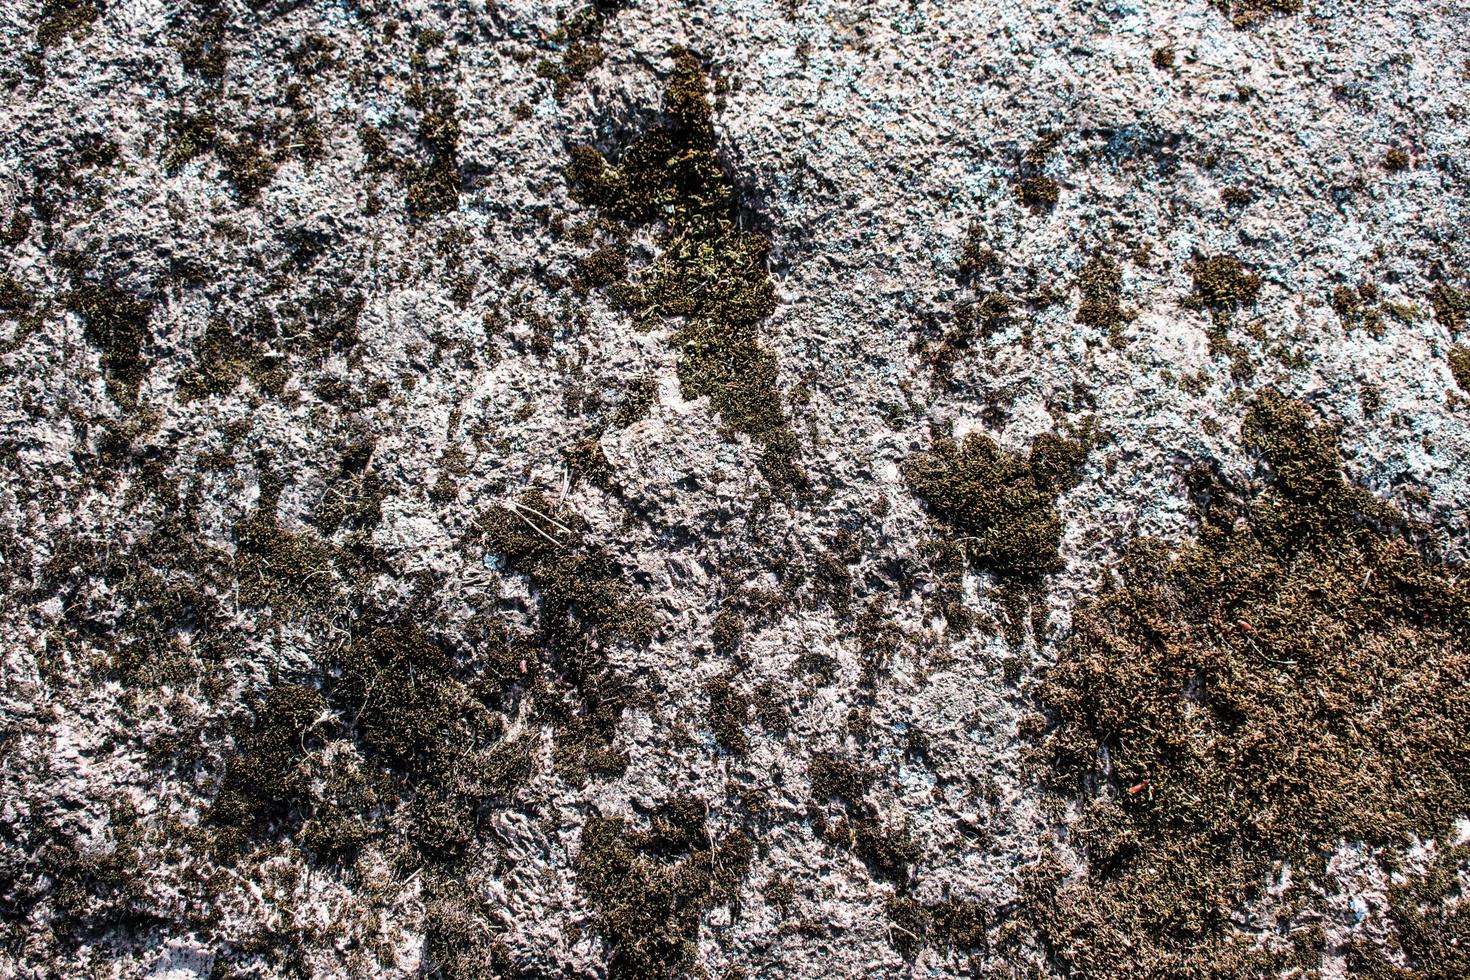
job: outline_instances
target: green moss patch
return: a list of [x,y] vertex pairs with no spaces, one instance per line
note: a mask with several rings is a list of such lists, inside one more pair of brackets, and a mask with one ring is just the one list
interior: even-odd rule
[[568,98],[604,59],[604,52],[598,41],[608,21],[616,12],[616,7],[605,11],[594,5],[582,9],[550,35],[549,39],[561,52],[560,60],[544,59],[536,66],[537,75],[552,81],[555,96],[559,101]]
[[[1299,403],[1268,393],[1246,415],[1241,441],[1260,458],[1265,485],[1249,499],[1237,500],[1226,488],[1201,484],[1200,537],[1178,549],[1141,540],[1094,598],[1074,614],[1074,628],[1037,691],[1049,723],[1036,754],[1048,785],[1080,799],[1082,813],[1069,838],[1086,858],[1087,875],[1074,881],[1042,864],[1033,870],[1028,913],[1059,964],[1101,977],[1256,976],[1283,957],[1308,955],[1286,941],[1320,897],[1313,872],[1341,842],[1362,841],[1391,852],[1418,838],[1439,838],[1470,809],[1470,772],[1463,763],[1470,743],[1470,594],[1452,571],[1424,558],[1405,538],[1398,514],[1344,479],[1333,433]],[[1249,902],[1262,902],[1278,929],[1257,941],[1237,934],[1231,917]],[[1263,887],[1279,874],[1284,861],[1298,885],[1288,895],[1268,896]]]
[[1114,263],[1100,256],[1091,260],[1083,269],[1077,281],[1082,297],[1076,317],[1077,322],[1102,332],[1114,347],[1121,346],[1123,328],[1136,317],[1136,313],[1123,307],[1121,301],[1122,270]]
[[251,331],[237,330],[221,319],[214,319],[208,324],[204,335],[196,346],[197,366],[181,374],[178,382],[180,397],[187,401],[207,396],[229,394],[244,378],[249,377],[260,390],[277,395],[283,392],[288,376],[283,358],[272,353]]
[[42,48],[56,47],[65,38],[81,39],[89,33],[101,15],[104,6],[96,0],[43,0],[36,29],[37,40]]
[[1447,358],[1453,378],[1462,391],[1470,395],[1470,347],[1460,344],[1454,344],[1448,351]]
[[770,241],[743,227],[731,178],[716,156],[712,110],[705,96],[706,78],[695,56],[680,50],[664,98],[664,123],[648,130],[625,149],[615,168],[592,147],[574,147],[568,174],[575,198],[614,219],[634,225],[661,222],[660,255],[622,297],[646,315],[676,317],[682,322],[671,339],[680,351],[678,375],[685,398],[708,396],[723,425],[749,436],[762,450],[756,466],[772,485],[784,490],[803,490],[807,481],[798,463],[799,445],[788,424],[776,383],[777,367],[774,356],[759,342],[758,324],[775,310],[775,288],[765,270]]
[[67,306],[83,318],[85,338],[101,351],[102,366],[109,392],[117,403],[125,407],[136,407],[139,389],[151,366],[143,353],[151,338],[149,323],[152,312],[151,305],[115,285],[78,281],[67,299]]
[[1454,335],[1458,335],[1465,328],[1470,317],[1470,295],[1445,283],[1436,283],[1430,290],[1430,302],[1437,321]]
[[1299,13],[1303,10],[1303,0],[1211,0],[1211,5],[1230,18],[1233,25],[1238,28],[1249,27],[1274,15],[1285,15]]
[[526,575],[539,603],[537,648],[547,670],[536,677],[536,710],[559,729],[557,759],[564,776],[577,783],[595,772],[617,772],[625,765],[613,746],[614,736],[628,699],[628,685],[619,678],[609,662],[608,651],[614,644],[648,642],[657,624],[647,603],[630,597],[621,568],[604,549],[589,538],[587,521],[533,489],[516,501],[493,508],[479,519],[487,549],[511,570]]
[[251,835],[266,831],[272,824],[285,818],[294,804],[307,787],[307,774],[301,763],[313,726],[327,714],[327,702],[318,690],[298,685],[281,685],[271,689],[249,723],[239,727],[235,737],[235,749],[228,762],[225,776],[209,812],[209,820],[223,828],[216,833],[215,845],[223,851],[237,851]]
[[411,103],[422,112],[417,134],[419,144],[427,158],[419,163],[407,162],[402,166],[409,215],[416,220],[422,220],[451,211],[457,206],[462,183],[459,161],[459,144],[461,132],[457,117],[457,100],[454,93],[444,88],[435,87],[411,92]]
[[636,830],[620,817],[591,817],[584,827],[575,867],[577,883],[597,911],[597,927],[608,947],[608,976],[614,980],[632,980],[689,975],[693,965],[700,920],[709,907],[732,900],[751,860],[753,845],[743,832],[737,830],[715,843],[706,827],[705,807],[701,801],[685,796],[675,798],[652,813],[649,831]]
[[281,526],[276,514],[278,490],[263,490],[257,508],[235,525],[236,547],[234,564],[239,580],[239,595],[242,602],[253,605],[267,605],[283,615],[291,616],[328,607],[342,596],[342,581],[336,569],[337,551],[308,532],[291,532]]
[[1060,494],[1075,485],[1086,451],[1084,444],[1052,434],[1038,436],[1027,456],[1004,449],[984,434],[970,433],[960,443],[948,438],[937,439],[929,451],[912,455],[903,465],[903,473],[936,522],[948,532],[974,567],[1003,576],[1034,577],[1060,570],[1061,522],[1055,505]]

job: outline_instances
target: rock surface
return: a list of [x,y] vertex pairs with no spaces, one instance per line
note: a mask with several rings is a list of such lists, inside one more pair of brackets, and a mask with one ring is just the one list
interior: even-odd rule
[[[1470,396],[1453,368],[1470,309],[1470,8],[1454,0],[851,0],[606,0],[593,4],[283,0],[24,0],[0,10],[0,436],[0,974],[22,977],[639,977],[1162,976],[1142,946],[1078,965],[1084,939],[1045,929],[1043,871],[1084,884],[1112,873],[1095,846],[1073,846],[1090,803],[1165,792],[1110,783],[1107,737],[1096,775],[1058,788],[1036,748],[1060,722],[1042,687],[1083,609],[1143,538],[1181,547],[1206,531],[1205,497],[1257,499],[1288,467],[1241,435],[1250,408],[1279,391],[1329,428],[1347,478],[1393,510],[1361,510],[1413,546],[1449,611],[1403,600],[1444,678],[1470,622],[1457,568],[1470,554]],[[1217,925],[1157,925],[1198,939],[1197,976],[1458,976],[1469,913],[1457,904],[1467,865],[1453,818],[1470,818],[1460,785],[1407,837],[1319,840],[1271,854],[1273,881],[1242,884]],[[1055,520],[1026,540],[1027,562],[995,563],[912,477],[916,455],[983,436],[998,454],[973,493],[1022,488],[976,518],[987,534]],[[626,174],[639,137],[668,131],[672,148],[648,165],[658,207],[635,220],[589,195],[573,164],[586,146]],[[1466,759],[1469,713],[1438,686],[1448,748]],[[770,288],[771,308],[734,314],[726,297]],[[1412,783],[1416,756],[1385,751],[1388,778]],[[774,478],[770,452],[791,445],[799,478]],[[709,397],[690,365],[733,364]],[[759,403],[772,427],[734,421],[739,398]],[[1053,473],[1037,446],[1075,452]],[[956,508],[978,506],[958,474]],[[1220,966],[1236,946],[1261,956]]]

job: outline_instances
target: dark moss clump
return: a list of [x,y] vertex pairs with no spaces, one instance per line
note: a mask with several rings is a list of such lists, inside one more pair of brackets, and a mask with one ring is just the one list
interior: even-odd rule
[[[1470,906],[1462,883],[1470,869],[1470,846],[1460,845],[1443,850],[1428,869],[1389,889],[1389,916],[1395,928],[1385,952],[1366,943],[1356,944],[1350,951],[1347,963],[1351,975],[1369,980],[1457,980],[1470,975]],[[1385,953],[1401,955],[1408,967],[1396,965]]]
[[680,348],[679,377],[685,398],[706,396],[726,427],[750,436],[762,450],[756,466],[779,489],[802,490],[806,481],[797,461],[798,447],[780,400],[775,357],[758,342],[757,326],[775,310],[774,287],[765,269],[770,243],[763,235],[744,229],[731,179],[716,157],[712,110],[705,96],[706,78],[695,56],[680,50],[664,98],[665,124],[651,128],[626,148],[616,168],[590,147],[575,147],[568,173],[576,199],[630,225],[663,222],[662,253],[624,298],[647,314],[683,318],[672,340]]
[[908,895],[895,895],[886,900],[886,911],[893,928],[890,932],[890,941],[905,957],[912,957],[921,947],[930,946],[971,951],[984,951],[987,945],[986,930],[988,916],[985,907],[980,902],[951,899],[926,904]]
[[508,568],[527,575],[541,602],[541,626],[545,639],[554,647],[569,653],[585,646],[588,639],[600,642],[647,642],[654,628],[651,612],[644,603],[628,598],[621,571],[613,559],[588,537],[589,526],[585,520],[567,508],[557,505],[539,491],[531,490],[515,502],[491,509],[482,519],[487,549],[503,558]]
[[746,729],[753,700],[737,686],[739,672],[731,670],[719,675],[706,684],[706,694],[709,700],[707,719],[712,733],[721,748],[735,754],[743,754],[749,750],[750,740]]
[[176,45],[185,71],[198,76],[208,82],[217,85],[223,80],[229,56],[226,35],[229,24],[228,14],[221,10],[203,16],[193,30],[187,33]]
[[351,718],[352,733],[362,754],[393,775],[399,785],[399,795],[410,799],[414,839],[424,857],[439,862],[457,860],[477,837],[479,811],[486,802],[505,798],[531,774],[530,743],[502,740],[503,724],[490,712],[514,677],[507,662],[496,665],[503,669],[473,686],[462,679],[452,652],[424,631],[413,626],[389,625],[370,628],[342,651],[335,666],[330,698],[345,718]]
[[614,486],[614,473],[598,439],[593,436],[578,441],[562,450],[563,459],[572,475],[587,481],[600,489],[609,490]]
[[647,377],[636,379],[629,383],[624,392],[624,397],[615,414],[612,423],[617,428],[625,428],[647,417],[657,398],[657,387],[654,378]]
[[685,976],[692,965],[701,916],[713,905],[731,901],[748,867],[753,848],[748,836],[737,829],[716,844],[706,828],[704,803],[691,797],[676,797],[653,813],[650,831],[633,830],[621,817],[592,817],[584,827],[575,868],[579,887],[597,909],[597,926],[608,947],[608,976],[616,980]]
[[1211,4],[1230,18],[1233,25],[1238,28],[1251,26],[1273,15],[1279,15],[1299,13],[1303,8],[1303,0],[1211,0]]
[[1122,272],[1116,264],[1102,257],[1095,257],[1083,269],[1077,282],[1083,298],[1076,316],[1077,322],[1103,332],[1113,347],[1121,346],[1123,328],[1137,316],[1133,311],[1124,309],[1121,303]]
[[968,560],[977,568],[1004,576],[1033,577],[1060,570],[1061,523],[1055,505],[1060,494],[1075,485],[1087,449],[1080,443],[1054,435],[1037,436],[1027,457],[1004,449],[984,434],[972,433],[959,443],[947,438],[936,440],[929,452],[915,454],[904,463],[904,474],[935,520],[953,535]]
[[610,667],[606,649],[616,643],[642,643],[650,640],[656,624],[648,604],[629,597],[621,569],[605,550],[589,539],[587,522],[534,489],[516,501],[491,509],[480,520],[488,550],[528,578],[541,607],[536,643],[548,671],[537,679],[536,711],[559,728],[558,766],[569,779],[580,782],[593,772],[617,772],[626,764],[613,747],[614,735],[627,702],[627,685]]
[[1021,178],[1014,187],[1015,194],[1022,203],[1035,212],[1049,211],[1058,203],[1060,195],[1060,185],[1056,180],[1048,175],[1040,174]]
[[213,319],[206,327],[206,331],[196,347],[197,366],[182,373],[178,381],[180,397],[187,401],[211,395],[223,395],[232,391],[245,377],[249,377],[260,390],[278,395],[284,391],[287,375],[284,358],[271,353],[252,329],[237,330],[222,319]]
[[213,149],[219,136],[218,123],[211,112],[181,114],[170,126],[169,139],[163,157],[163,164],[169,175],[176,175],[183,166]]
[[1460,290],[1443,283],[1436,283],[1430,290],[1430,302],[1438,322],[1453,334],[1457,334],[1465,328],[1470,317],[1470,295]]
[[568,21],[566,25],[554,32],[549,39],[560,46],[562,54],[559,62],[544,58],[536,67],[537,76],[553,80],[555,98],[565,100],[605,58],[603,50],[597,42],[613,10],[605,12],[595,5],[582,9]]
[[239,581],[239,600],[250,605],[269,605],[277,612],[288,616],[328,607],[341,597],[341,581],[335,569],[336,550],[307,532],[293,533],[281,527],[276,514],[278,490],[263,490],[257,508],[235,525],[236,545],[234,565]]
[[13,317],[30,311],[34,304],[34,297],[31,291],[10,275],[0,275],[0,316]]
[[215,148],[225,176],[234,186],[240,199],[245,202],[253,202],[259,199],[261,191],[273,181],[277,170],[277,163],[262,147],[258,140],[248,135],[242,135],[237,138],[217,140]]
[[[1397,513],[1343,479],[1334,434],[1299,403],[1268,393],[1248,411],[1241,438],[1263,463],[1265,487],[1245,502],[1209,479],[1197,481],[1201,527],[1198,540],[1175,551],[1155,542],[1139,542],[1097,597],[1074,614],[1074,630],[1038,689],[1050,725],[1037,752],[1050,786],[1083,799],[1083,815],[1068,837],[1087,859],[1088,878],[1070,882],[1038,865],[1028,913],[1059,964],[1105,977],[1261,975],[1263,957],[1285,956],[1296,913],[1311,906],[1311,874],[1342,841],[1363,841],[1391,852],[1449,833],[1470,799],[1470,771],[1462,764],[1470,745],[1470,593],[1452,571],[1425,559],[1408,540]],[[1231,915],[1249,902],[1266,902],[1279,918],[1281,934],[1250,939],[1235,932]],[[1301,883],[1296,904],[1263,891],[1281,861]]]
[[1450,346],[1447,357],[1452,376],[1462,391],[1470,395],[1470,347],[1460,344]]
[[102,366],[109,392],[118,404],[127,407],[136,405],[139,388],[149,372],[149,363],[142,352],[151,338],[149,327],[152,305],[115,286],[82,281],[75,285],[67,301],[68,307],[83,318],[85,338],[102,352]]
[[[911,868],[920,856],[919,848],[903,826],[885,826],[880,818],[878,810],[866,797],[876,778],[876,774],[856,761],[833,753],[817,753],[810,762],[809,775],[817,829],[827,843],[851,852],[876,876],[895,882],[901,887],[907,885]],[[840,809],[840,815],[830,818],[826,808],[835,803]]]
[[54,47],[67,37],[79,39],[87,35],[102,14],[102,5],[96,0],[43,0],[36,29],[37,42],[44,48]]
[[14,248],[20,245],[29,237],[33,222],[29,214],[18,210],[11,214],[8,221],[0,231],[0,244],[10,248]]
[[431,881],[424,916],[425,947],[430,975],[448,980],[500,980],[518,975],[504,940],[496,935],[480,909],[482,902],[465,882],[450,877]]
[[457,206],[462,182],[459,161],[460,126],[457,117],[457,102],[454,92],[438,87],[414,92],[411,100],[417,103],[422,113],[417,133],[419,144],[427,152],[428,160],[420,164],[403,163],[408,213],[414,220],[423,220],[452,210]]
[[313,726],[328,712],[327,702],[318,690],[297,685],[279,685],[270,690],[250,723],[239,730],[221,787],[208,813],[208,821],[224,828],[216,832],[215,845],[225,852],[237,850],[249,838],[285,818],[307,788],[306,774],[301,764]]
[[1199,260],[1190,264],[1187,269],[1193,279],[1194,291],[1185,301],[1187,307],[1215,311],[1226,311],[1254,301],[1259,293],[1263,281],[1258,275],[1249,272],[1239,260],[1233,256],[1223,255]]
[[1384,315],[1378,304],[1380,298],[1377,286],[1365,280],[1356,287],[1340,286],[1333,290],[1329,301],[1346,329],[1362,329],[1374,337],[1381,337],[1385,331]]

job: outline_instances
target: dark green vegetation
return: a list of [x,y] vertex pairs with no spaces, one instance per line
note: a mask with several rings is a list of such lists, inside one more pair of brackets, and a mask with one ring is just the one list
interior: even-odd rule
[[1303,0],[1211,0],[1211,4],[1231,19],[1233,25],[1239,28],[1253,25],[1271,16],[1299,13],[1303,10]]
[[192,400],[207,396],[228,394],[247,376],[260,391],[281,395],[287,379],[285,359],[271,352],[253,326],[237,329],[220,319],[210,321],[196,349],[197,366],[182,373],[178,382],[181,399]]
[[[507,798],[531,773],[530,743],[502,738],[504,725],[495,711],[514,676],[506,662],[488,676],[469,681],[450,650],[425,632],[412,626],[380,625],[366,628],[340,651],[328,668],[324,691],[285,683],[271,689],[249,725],[241,729],[210,815],[216,851],[232,855],[268,835],[290,834],[318,858],[331,861],[349,859],[364,842],[389,830],[382,809],[397,800],[407,803],[406,833],[420,856],[432,865],[457,862],[477,837],[479,818],[486,806]],[[345,735],[353,750],[322,756],[318,751],[331,738]]]
[[1058,495],[1076,485],[1087,448],[1082,443],[1049,433],[1036,437],[1027,456],[1004,449],[988,436],[973,432],[957,443],[952,439],[937,439],[929,451],[913,455],[903,466],[905,476],[936,522],[949,532],[973,567],[1005,577],[1032,578],[1060,570],[1061,525],[1056,506]]
[[1434,285],[1430,292],[1430,302],[1437,321],[1453,334],[1457,334],[1466,328],[1467,322],[1470,318],[1470,295],[1463,291],[1442,282]]
[[235,751],[209,814],[211,821],[222,826],[215,839],[215,847],[225,853],[236,851],[253,835],[269,830],[271,823],[285,818],[295,800],[306,790],[306,774],[298,762],[307,749],[309,732],[327,713],[327,702],[317,690],[297,685],[279,685],[269,692],[249,725],[241,728],[235,739]]
[[102,12],[102,5],[96,0],[43,0],[36,29],[37,42],[44,48],[54,47],[67,37],[79,39],[87,35]]
[[421,220],[450,211],[457,205],[462,181],[459,160],[460,129],[456,113],[457,107],[455,93],[443,88],[418,88],[410,91],[409,104],[421,113],[417,137],[425,159],[418,162],[405,162],[401,167],[409,213],[412,218]]
[[1193,280],[1194,292],[1184,301],[1188,307],[1213,311],[1228,311],[1255,300],[1263,283],[1259,276],[1248,271],[1238,258],[1227,255],[1221,255],[1195,261],[1186,268]]
[[650,814],[648,831],[635,830],[621,818],[592,816],[583,828],[575,869],[578,885],[596,908],[598,928],[609,947],[608,977],[618,980],[689,976],[701,915],[711,906],[732,900],[749,864],[754,846],[744,833],[736,829],[716,843],[708,829],[705,803],[691,796],[676,796]]
[[1454,344],[1449,349],[1447,357],[1451,372],[1454,379],[1463,392],[1470,394],[1470,347],[1460,344]]
[[101,361],[109,392],[119,405],[129,408],[136,405],[140,387],[150,368],[143,351],[150,340],[149,323],[152,311],[149,304],[112,284],[98,284],[78,279],[67,301],[68,307],[83,317],[85,338],[101,351]]
[[1361,329],[1375,337],[1381,337],[1385,331],[1384,315],[1378,304],[1380,298],[1377,286],[1365,280],[1356,287],[1340,286],[1332,292],[1330,301],[1333,309],[1339,316],[1346,329]]
[[1061,521],[1057,509],[1058,496],[1077,484],[1090,434],[1080,441],[1053,434],[1038,435],[1027,456],[1004,449],[983,433],[971,433],[958,443],[950,438],[937,438],[929,451],[912,455],[903,465],[903,473],[941,532],[927,547],[929,562],[940,582],[936,597],[951,629],[963,629],[977,621],[959,599],[964,566],[994,574],[1000,587],[1005,638],[1015,647],[1025,642],[1028,605],[1032,631],[1040,642],[1045,625],[1044,576],[1060,570]]
[[[874,876],[890,881],[902,892],[906,892],[914,865],[921,856],[920,850],[904,825],[885,826],[877,807],[866,797],[878,775],[856,760],[832,753],[818,753],[812,757],[809,768],[815,827],[827,843],[850,852],[864,863]],[[840,809],[840,816],[830,818],[826,808],[834,805]]]
[[1082,297],[1076,317],[1078,323],[1094,328],[1106,335],[1111,345],[1117,347],[1122,345],[1124,327],[1136,317],[1136,313],[1121,306],[1121,269],[1114,263],[1100,256],[1088,262],[1079,275],[1078,284]]
[[671,340],[680,350],[678,375],[685,398],[708,397],[723,426],[749,436],[761,450],[756,467],[778,489],[801,491],[807,484],[797,460],[799,448],[781,405],[775,357],[760,344],[756,328],[775,308],[774,287],[765,269],[769,243],[764,236],[745,228],[731,180],[716,156],[713,114],[705,95],[706,77],[693,53],[678,50],[664,99],[664,122],[651,128],[624,149],[616,167],[590,146],[574,147],[568,174],[576,200],[594,207],[608,217],[634,226],[662,222],[659,256],[628,289],[618,292],[623,302],[645,316],[680,318]]
[[1048,175],[1040,174],[1022,177],[1015,185],[1015,193],[1018,199],[1029,208],[1037,212],[1050,211],[1060,200],[1060,186],[1056,180]]
[[[1194,480],[1201,526],[1198,539],[1177,549],[1141,540],[1074,617],[1074,628],[1036,692],[1048,719],[1035,756],[1050,787],[1081,799],[1082,816],[1068,837],[1087,859],[1087,878],[1066,882],[1059,866],[1044,861],[1029,875],[1027,913],[1059,965],[1101,977],[1255,977],[1292,963],[1315,964],[1322,945],[1305,926],[1323,898],[1314,876],[1341,841],[1366,841],[1389,861],[1415,838],[1443,838],[1470,801],[1470,593],[1451,571],[1421,556],[1397,512],[1344,480],[1333,433],[1299,403],[1267,393],[1247,412],[1241,439],[1262,463],[1264,485],[1245,499],[1203,473]],[[1232,915],[1250,901],[1266,901],[1278,920],[1261,950],[1232,930]],[[1291,866],[1294,883],[1286,895],[1267,899],[1262,888],[1280,874],[1278,861]],[[1412,917],[1403,912],[1405,949],[1430,970],[1434,957],[1416,952]]]
[[1238,379],[1246,379],[1255,372],[1246,347],[1232,337],[1230,331],[1234,323],[1234,314],[1241,306],[1254,302],[1258,296],[1262,285],[1261,277],[1249,270],[1234,256],[1220,255],[1194,261],[1186,267],[1193,281],[1193,292],[1184,299],[1184,307],[1209,312],[1211,323],[1208,333],[1211,354],[1229,356],[1232,362],[1232,375]]
[[509,570],[526,575],[539,604],[538,656],[546,671],[536,673],[536,712],[559,729],[556,753],[558,768],[570,782],[581,783],[594,773],[616,773],[626,767],[625,759],[613,747],[614,735],[628,700],[628,687],[609,663],[608,652],[613,645],[646,643],[657,626],[648,604],[629,597],[622,571],[605,550],[589,538],[587,521],[534,489],[515,501],[490,509],[481,519],[486,549],[502,558]]
[[545,58],[536,65],[538,76],[552,80],[555,98],[565,100],[604,59],[604,52],[598,41],[609,19],[616,14],[619,5],[603,4],[586,7],[574,14],[566,23],[551,34],[548,40],[559,47],[561,54],[560,62]]

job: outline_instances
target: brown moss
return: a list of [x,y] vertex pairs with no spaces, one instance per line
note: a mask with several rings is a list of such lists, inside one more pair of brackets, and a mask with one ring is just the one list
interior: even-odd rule
[[1058,203],[1060,195],[1060,185],[1054,178],[1043,174],[1022,177],[1015,185],[1014,191],[1018,199],[1026,206],[1035,212],[1049,211]]
[[611,745],[627,701],[627,683],[617,677],[608,662],[606,649],[615,643],[647,643],[657,626],[650,607],[644,602],[631,598],[619,566],[602,547],[589,539],[587,521],[533,489],[514,502],[490,509],[480,520],[487,548],[511,570],[526,575],[540,605],[537,645],[548,670],[537,696],[537,712],[559,727],[558,766],[568,778],[579,782],[595,771],[616,771],[626,764]]
[[216,834],[216,845],[227,852],[237,850],[250,837],[284,818],[307,788],[306,775],[300,764],[308,744],[307,735],[327,711],[326,699],[315,689],[289,684],[271,688],[249,724],[236,731],[234,751],[228,761],[224,779],[207,816],[210,822],[230,829]]
[[[1470,975],[1470,902],[1466,901],[1465,882],[1470,873],[1470,845],[1446,847],[1423,873],[1413,875],[1392,887],[1388,895],[1389,915],[1394,927],[1385,951],[1362,941],[1351,946],[1347,962],[1351,975],[1373,980],[1457,980]],[[1396,965],[1400,956],[1405,965]]]
[[1241,441],[1261,458],[1266,486],[1244,502],[1210,480],[1200,481],[1200,538],[1177,550],[1141,540],[1093,600],[1076,611],[1073,630],[1038,690],[1051,723],[1037,754],[1048,784],[1081,800],[1083,814],[1068,837],[1086,858],[1088,877],[1069,882],[1039,866],[1029,876],[1028,914],[1062,967],[1086,964],[1100,977],[1253,976],[1269,958],[1300,953],[1267,937],[1264,947],[1235,933],[1231,916],[1249,902],[1267,902],[1290,930],[1292,911],[1262,891],[1276,862],[1286,861],[1303,878],[1344,840],[1393,849],[1446,833],[1466,809],[1470,778],[1461,762],[1470,742],[1470,655],[1470,594],[1451,572],[1422,557],[1400,532],[1401,517],[1343,479],[1334,434],[1300,404],[1270,393],[1251,407]]
[[1196,261],[1186,266],[1194,285],[1194,291],[1185,301],[1186,305],[1196,309],[1229,310],[1257,299],[1263,280],[1257,275],[1251,272],[1234,256],[1222,255]]
[[1399,148],[1393,148],[1386,153],[1383,162],[1384,168],[1395,173],[1409,169],[1411,162],[1411,158],[1407,152]]
[[959,444],[950,439],[937,439],[930,451],[913,455],[902,466],[906,477],[937,523],[951,533],[965,556],[974,567],[1004,576],[1033,577],[1059,570],[1061,526],[1056,508],[1057,496],[1074,485],[1087,450],[1081,443],[1053,435],[1038,436],[1027,456],[1004,449],[984,434],[971,433]]
[[1098,330],[1107,336],[1112,347],[1121,346],[1123,328],[1136,317],[1136,313],[1124,309],[1121,303],[1121,270],[1116,264],[1100,256],[1091,260],[1080,273],[1078,283],[1082,298],[1076,317],[1077,322]]
[[985,907],[977,901],[949,899],[927,903],[906,895],[894,895],[885,900],[885,911],[893,928],[889,934],[890,943],[905,957],[911,957],[925,946],[970,951],[984,951],[987,946],[986,928],[988,917]]
[[459,143],[461,132],[457,117],[457,103],[455,94],[447,89],[437,87],[418,91],[416,101],[421,101],[423,107],[417,134],[419,144],[428,156],[425,162],[402,164],[408,212],[412,219],[421,221],[454,209],[457,205],[462,182],[459,161]]
[[101,15],[103,7],[99,0],[42,0],[36,31],[37,40],[42,48],[56,47],[64,38],[81,39],[89,33]]
[[649,315],[679,317],[682,323],[671,339],[680,351],[678,374],[685,398],[708,397],[723,426],[750,436],[760,450],[756,467],[776,488],[804,491],[806,481],[798,463],[798,443],[787,423],[778,388],[776,358],[759,342],[758,325],[775,310],[774,287],[766,271],[769,240],[742,227],[733,184],[715,154],[713,116],[705,95],[707,80],[695,56],[678,50],[664,100],[665,123],[648,130],[625,149],[615,169],[591,147],[574,147],[568,174],[576,199],[630,225],[665,221],[660,255],[622,299]]
[[597,910],[597,927],[608,948],[607,974],[611,980],[636,980],[687,975],[692,967],[700,921],[708,907],[732,900],[751,860],[752,842],[738,829],[716,844],[705,827],[705,805],[691,797],[676,797],[652,814],[650,831],[632,830],[623,818],[594,816],[584,826],[575,867],[578,886]]
[[1212,5],[1230,18],[1233,25],[1238,28],[1251,26],[1272,16],[1299,13],[1303,8],[1303,0],[1211,0]]
[[264,150],[256,139],[248,135],[242,135],[236,138],[217,140],[214,146],[225,177],[233,184],[240,199],[245,202],[255,202],[260,197],[260,192],[274,180],[277,168],[275,160]]
[[267,605],[283,615],[294,616],[327,607],[340,598],[342,584],[335,567],[337,551],[306,532],[296,533],[282,528],[276,514],[278,491],[263,490],[256,508],[236,525],[235,570],[239,580],[239,597],[242,602],[253,605]]
[[1365,281],[1354,287],[1341,286],[1334,289],[1330,298],[1330,304],[1341,320],[1346,329],[1361,329],[1375,337],[1382,337],[1385,330],[1384,314],[1378,303],[1380,297],[1378,289],[1373,283]]
[[287,379],[283,358],[273,355],[248,326],[238,330],[220,319],[212,319],[195,349],[196,366],[182,373],[178,381],[180,398],[189,401],[211,395],[229,394],[247,375],[263,391],[278,395],[282,393]]
[[1462,391],[1470,395],[1470,347],[1460,344],[1450,346],[1447,356],[1448,361],[1453,378]]
[[1454,335],[1465,329],[1470,312],[1470,295],[1444,283],[1436,283],[1430,290],[1430,302],[1438,322]]
[[85,339],[101,350],[102,369],[106,378],[108,391],[120,406],[136,406],[139,389],[151,366],[142,351],[152,338],[149,327],[152,311],[150,304],[112,284],[78,281],[67,299],[67,306],[83,318]]

